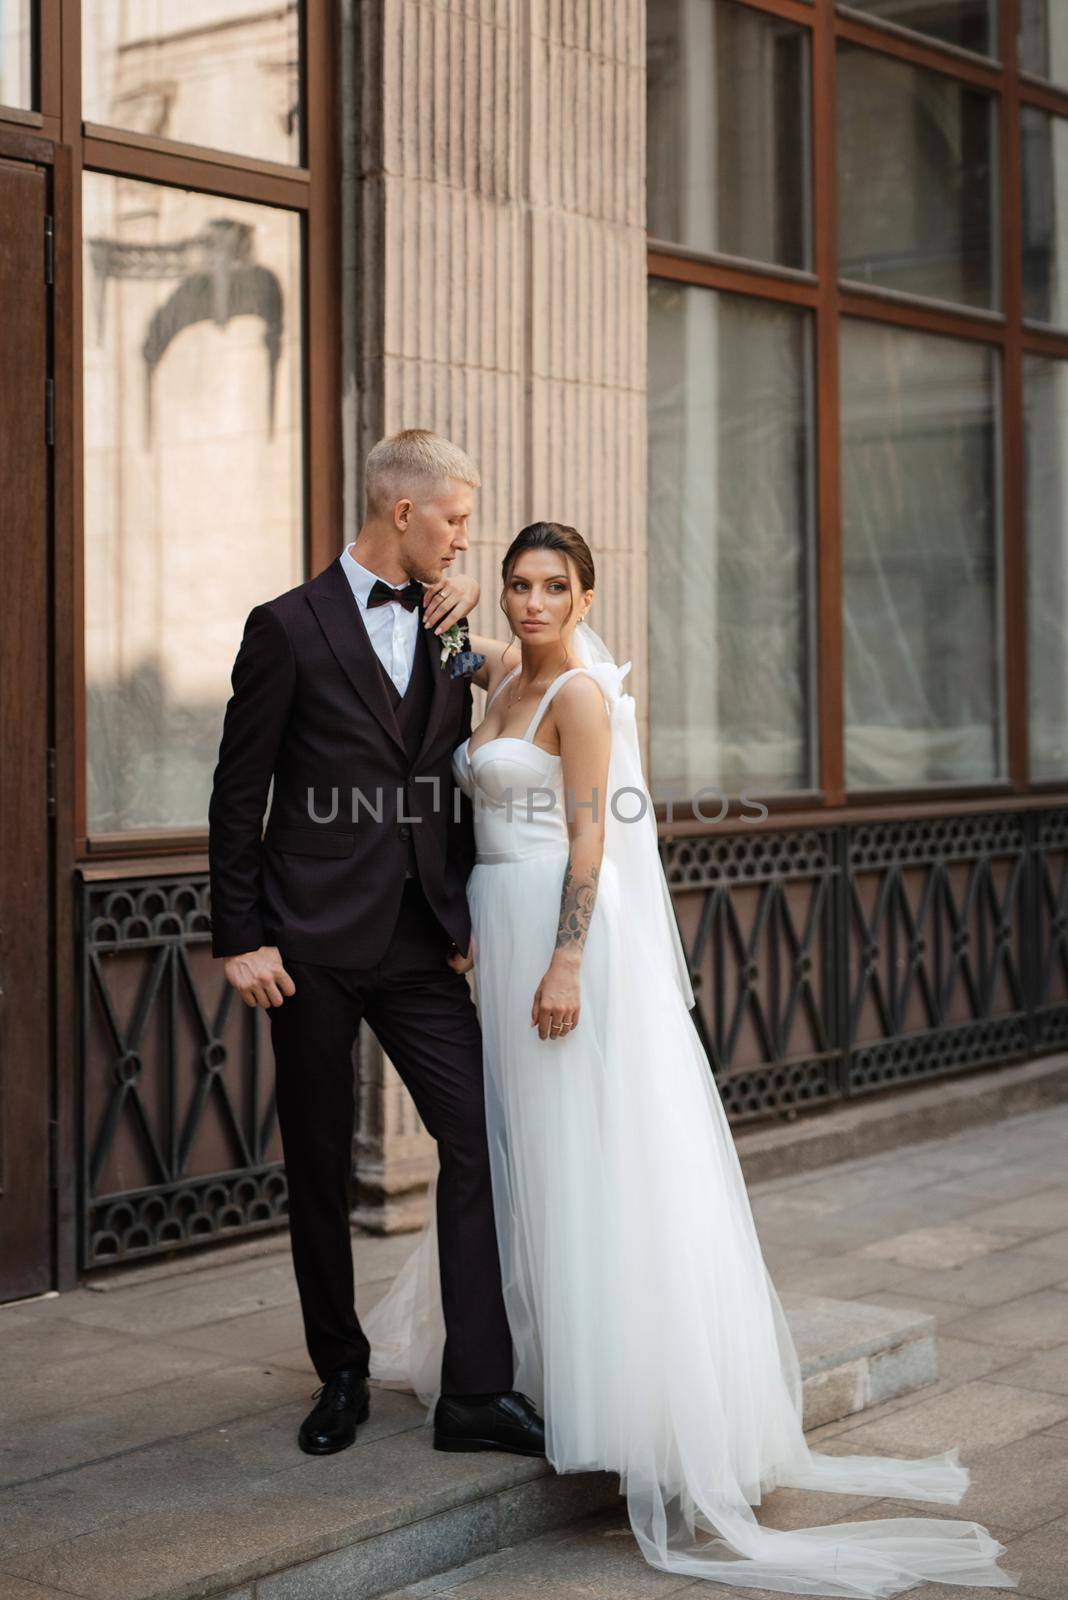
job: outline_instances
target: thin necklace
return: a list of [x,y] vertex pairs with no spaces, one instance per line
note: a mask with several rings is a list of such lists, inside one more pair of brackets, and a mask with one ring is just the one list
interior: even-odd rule
[[[509,708],[515,705],[532,688],[543,690],[548,687],[551,682],[555,681],[556,674],[554,677],[549,679],[547,683],[540,685],[532,683],[527,685],[526,689],[521,690],[518,694],[510,691],[508,696],[507,703]],[[520,670],[520,680],[521,678],[521,668]]]

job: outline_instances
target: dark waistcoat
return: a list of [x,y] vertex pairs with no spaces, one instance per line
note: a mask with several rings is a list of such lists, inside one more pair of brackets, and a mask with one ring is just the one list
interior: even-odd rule
[[[417,636],[413,667],[403,697],[375,651],[375,660],[400,729],[409,759],[413,764],[420,749],[425,731],[432,695],[431,668],[427,653]],[[413,837],[409,836],[407,846],[407,862],[406,875],[418,877],[418,868]]]

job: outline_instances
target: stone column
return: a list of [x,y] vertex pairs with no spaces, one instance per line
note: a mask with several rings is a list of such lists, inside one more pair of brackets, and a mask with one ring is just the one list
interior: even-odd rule
[[[408,425],[433,428],[465,447],[484,477],[466,568],[478,575],[484,593],[474,618],[478,631],[508,637],[498,604],[500,559],[518,528],[539,518],[571,522],[588,538],[598,570],[591,622],[618,658],[634,661],[629,681],[646,739],[646,690],[644,0],[360,0],[355,6],[355,62],[346,99],[346,285],[348,289],[346,519],[355,531],[362,507],[361,462],[377,437]],[[362,1167],[359,1221],[386,1231],[417,1225],[435,1153],[393,1068],[364,1029],[357,1152]]]

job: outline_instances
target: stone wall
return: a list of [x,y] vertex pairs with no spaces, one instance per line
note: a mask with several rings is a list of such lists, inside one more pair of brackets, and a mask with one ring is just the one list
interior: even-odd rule
[[[537,517],[573,522],[590,542],[598,569],[591,621],[620,660],[634,660],[627,687],[646,709],[645,456],[645,24],[643,0],[355,0],[345,62],[346,538],[358,529],[362,505],[361,462],[381,434],[408,426],[431,427],[460,443],[478,463],[484,482],[466,564],[484,588],[473,622],[480,631],[508,637],[498,605],[500,560],[514,532]],[[434,1152],[393,1069],[364,1029],[358,1143],[361,1221],[385,1230],[416,1225]]]

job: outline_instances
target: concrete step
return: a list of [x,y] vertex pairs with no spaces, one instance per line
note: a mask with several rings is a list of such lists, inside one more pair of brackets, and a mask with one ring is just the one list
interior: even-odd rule
[[[451,1455],[433,1451],[422,1406],[409,1396],[378,1389],[372,1399],[372,1415],[353,1448],[326,1458],[305,1458],[296,1448],[293,1432],[306,1404],[306,1376],[278,1368],[274,1404],[229,1422],[223,1410],[214,1424],[12,1485],[0,1497],[0,1595],[39,1600],[73,1594],[93,1600],[369,1600],[540,1536],[595,1513],[619,1508],[618,1477],[609,1474],[555,1475],[546,1463],[498,1454]],[[935,1380],[937,1364],[933,1317],[910,1311],[798,1295],[782,1297],[803,1365],[806,1427],[826,1423]]]

